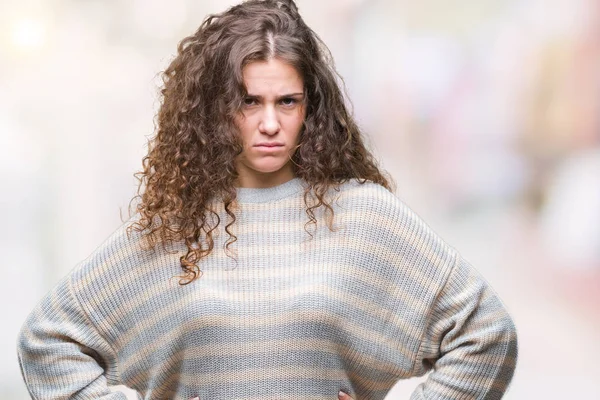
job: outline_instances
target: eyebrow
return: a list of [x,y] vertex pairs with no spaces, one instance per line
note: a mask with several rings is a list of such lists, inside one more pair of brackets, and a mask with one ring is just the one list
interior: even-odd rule
[[[280,99],[292,97],[303,97],[305,93],[301,92],[297,92],[299,93],[294,93],[281,95],[276,98],[279,99]],[[262,100],[263,98],[263,96],[257,95],[255,95],[248,93],[247,96],[248,97]]]

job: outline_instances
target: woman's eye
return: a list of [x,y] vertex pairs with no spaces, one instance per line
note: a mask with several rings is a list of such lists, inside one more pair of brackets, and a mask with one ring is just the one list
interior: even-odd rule
[[243,104],[246,106],[250,106],[256,104],[256,100],[253,98],[246,98],[243,100]]
[[296,104],[296,100],[292,98],[285,98],[281,100],[282,105],[287,106],[292,106]]

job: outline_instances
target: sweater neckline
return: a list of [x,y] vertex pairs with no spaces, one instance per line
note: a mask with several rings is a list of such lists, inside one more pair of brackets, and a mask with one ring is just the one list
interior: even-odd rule
[[272,187],[264,188],[246,188],[240,187],[236,188],[237,194],[237,201],[240,203],[261,203],[275,201],[288,197],[304,189],[305,183],[300,177],[295,177],[288,181]]

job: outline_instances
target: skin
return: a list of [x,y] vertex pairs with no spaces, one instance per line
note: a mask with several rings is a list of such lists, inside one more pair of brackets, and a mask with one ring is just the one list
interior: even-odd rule
[[[295,151],[306,114],[303,79],[294,67],[274,57],[268,61],[252,62],[245,66],[242,71],[245,86],[248,93],[241,111],[235,121],[241,135],[244,146],[243,151],[236,160],[236,168],[239,175],[237,186],[241,187],[260,188],[272,187],[286,182],[294,178],[291,158]],[[260,146],[265,143],[278,144],[274,147]]]

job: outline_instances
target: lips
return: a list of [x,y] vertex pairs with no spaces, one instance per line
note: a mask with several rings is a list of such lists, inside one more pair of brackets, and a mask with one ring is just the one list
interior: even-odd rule
[[282,143],[278,142],[262,142],[264,143],[259,143],[254,146],[257,147],[269,147],[267,148],[276,147],[282,147],[283,145]]

